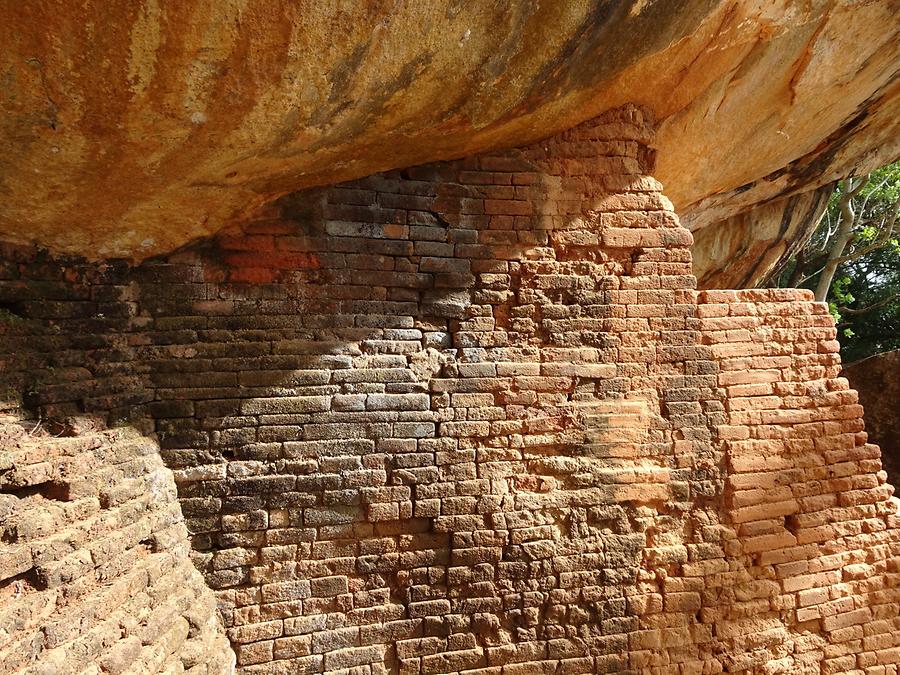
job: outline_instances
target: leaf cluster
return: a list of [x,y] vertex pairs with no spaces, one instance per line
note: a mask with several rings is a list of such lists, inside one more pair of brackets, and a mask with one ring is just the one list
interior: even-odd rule
[[900,348],[900,189],[900,162],[896,162],[862,177],[844,179],[835,185],[824,214],[807,242],[770,283],[776,286],[818,289],[823,273],[828,274],[828,261],[837,262],[827,286],[827,301],[838,326],[843,360],[849,362],[880,352]]

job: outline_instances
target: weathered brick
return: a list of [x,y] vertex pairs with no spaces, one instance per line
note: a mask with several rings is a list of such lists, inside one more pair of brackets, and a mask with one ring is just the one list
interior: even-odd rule
[[133,413],[156,434],[179,491],[151,445],[134,438],[122,446],[106,435],[94,447],[48,436],[17,446],[31,432],[0,433],[0,507],[10,646],[0,649],[0,670],[19,671],[36,652],[46,672],[100,666],[108,670],[228,672],[230,653],[216,626],[212,587],[242,672],[469,672],[475,674],[633,672],[888,672],[897,661],[896,516],[875,447],[867,444],[857,397],[840,378],[834,322],[806,291],[698,291],[691,270],[691,240],[652,176],[651,126],[642,109],[629,105],[529,148],[390,172],[297,194],[270,205],[270,214],[158,261],[96,265],[0,246],[0,298],[27,315],[25,325],[4,324],[3,375],[17,392],[28,384],[35,409],[62,418],[86,409],[116,416]]

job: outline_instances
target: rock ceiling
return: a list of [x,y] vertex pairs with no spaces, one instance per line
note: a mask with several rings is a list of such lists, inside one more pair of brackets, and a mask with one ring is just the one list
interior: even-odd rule
[[239,1],[88,0],[79,4],[0,2],[0,237],[93,257],[146,258],[216,231],[285,193],[395,168],[533,142],[629,101],[651,108],[659,120],[656,172],[686,225],[696,233],[695,268],[704,286],[753,284],[805,231],[804,225],[823,203],[821,185],[889,162],[900,156],[900,1],[739,0],[515,2],[399,2],[351,0],[324,3]]

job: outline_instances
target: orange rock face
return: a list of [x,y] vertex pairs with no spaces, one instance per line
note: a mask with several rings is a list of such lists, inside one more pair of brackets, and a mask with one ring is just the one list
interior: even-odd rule
[[639,1],[444,5],[439,3],[348,2],[344,3],[104,1],[67,6],[8,2],[0,6],[3,50],[0,54],[0,237],[94,257],[121,256],[138,259],[170,250],[246,217],[268,202],[296,189],[361,177],[379,171],[524,144],[550,136],[623,102],[643,103],[662,121],[656,143],[659,178],[700,247],[698,276],[711,286],[760,277],[769,263],[758,264],[759,248],[786,238],[778,227],[792,198],[849,173],[888,162],[897,156],[900,45],[897,2],[787,2],[691,0],[677,4]]

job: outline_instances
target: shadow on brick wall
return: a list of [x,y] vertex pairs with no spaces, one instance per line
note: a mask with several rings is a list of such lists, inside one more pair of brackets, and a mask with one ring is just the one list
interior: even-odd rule
[[648,664],[687,643],[701,598],[694,588],[668,600],[674,618],[665,635],[640,623],[641,613],[663,611],[663,580],[689,558],[685,542],[699,533],[698,504],[713,505],[721,490],[720,461],[711,443],[711,417],[718,408],[714,364],[698,333],[688,234],[679,225],[648,171],[644,132],[632,121],[603,120],[524,150],[389,173],[286,197],[253,222],[132,269],[114,262],[94,265],[11,250],[1,288],[27,322],[8,328],[4,379],[44,416],[100,410],[154,432],[175,475],[198,566],[218,598],[242,667],[277,661],[329,670],[369,663],[401,664],[418,659],[435,673],[534,659],[586,658],[586,672],[606,672],[633,663],[629,648],[644,652]]

